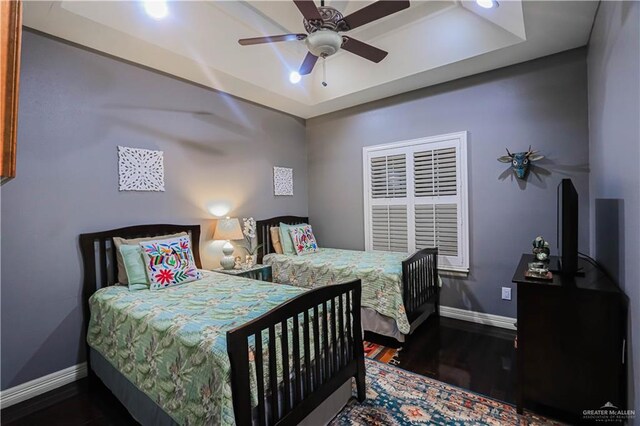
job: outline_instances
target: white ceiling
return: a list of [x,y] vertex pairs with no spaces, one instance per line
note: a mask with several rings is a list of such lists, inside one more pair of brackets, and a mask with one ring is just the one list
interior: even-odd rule
[[[500,0],[499,8],[485,10],[476,5],[475,1],[412,1],[410,8],[349,32],[350,36],[388,51],[389,55],[377,65],[343,50],[326,60],[328,86],[323,88],[321,60],[312,73],[295,86],[288,81],[289,72],[298,68],[307,51],[303,42],[289,42],[265,45],[241,46],[236,41],[241,38],[305,31],[300,13],[291,0],[277,1],[169,1],[169,17],[156,21],[146,15],[140,1],[27,1],[24,8],[24,24],[29,27],[137,63],[153,68],[304,118],[312,117],[381,98],[586,45],[597,6],[597,1],[541,1]],[[373,1],[326,1],[346,15],[367,5]]]

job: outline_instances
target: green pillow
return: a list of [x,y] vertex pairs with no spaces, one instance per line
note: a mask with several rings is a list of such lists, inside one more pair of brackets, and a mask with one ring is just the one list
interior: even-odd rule
[[131,291],[149,288],[149,284],[141,248],[139,245],[121,245],[119,250],[122,256],[125,269],[128,281],[129,290]]
[[284,223],[280,223],[279,228],[280,237],[280,241],[282,246],[283,254],[290,255],[295,255],[297,254],[294,247],[292,238],[289,230],[293,228],[302,228],[309,225],[307,224],[303,224],[289,225]]

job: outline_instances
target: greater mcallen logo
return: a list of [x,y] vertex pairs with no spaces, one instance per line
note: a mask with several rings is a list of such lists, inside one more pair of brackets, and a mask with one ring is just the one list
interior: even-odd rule
[[592,420],[605,422],[629,420],[635,418],[635,410],[622,410],[610,402],[606,402],[603,406],[596,410],[583,410],[583,419],[588,420]]

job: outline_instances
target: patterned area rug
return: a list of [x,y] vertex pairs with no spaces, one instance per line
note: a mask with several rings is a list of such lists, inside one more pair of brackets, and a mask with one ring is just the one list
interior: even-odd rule
[[400,349],[389,348],[372,342],[364,341],[364,345],[365,357],[387,364],[395,365],[399,365],[398,353]]
[[366,359],[367,400],[361,404],[354,398],[330,424],[331,426],[356,425],[360,426],[433,425],[465,425],[479,426],[489,425],[493,426],[512,425],[559,425],[561,424],[527,412],[520,417],[513,406],[422,376],[414,374],[393,366]]

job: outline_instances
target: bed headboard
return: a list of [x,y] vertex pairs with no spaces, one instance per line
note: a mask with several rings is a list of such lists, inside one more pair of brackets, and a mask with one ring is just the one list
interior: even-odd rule
[[257,262],[261,263],[264,256],[273,252],[271,241],[270,227],[279,226],[280,223],[283,223],[292,225],[304,223],[308,223],[308,217],[290,216],[280,216],[278,217],[256,221],[256,228],[258,243],[263,245],[258,252]]
[[80,235],[80,245],[83,265],[84,279],[84,291],[89,293],[87,298],[100,288],[116,284],[117,278],[117,270],[116,253],[112,238],[117,237],[129,239],[159,236],[184,232],[190,234],[194,259],[198,268],[202,268],[199,250],[200,230],[200,225],[185,225],[153,224],[151,225],[140,225]]

